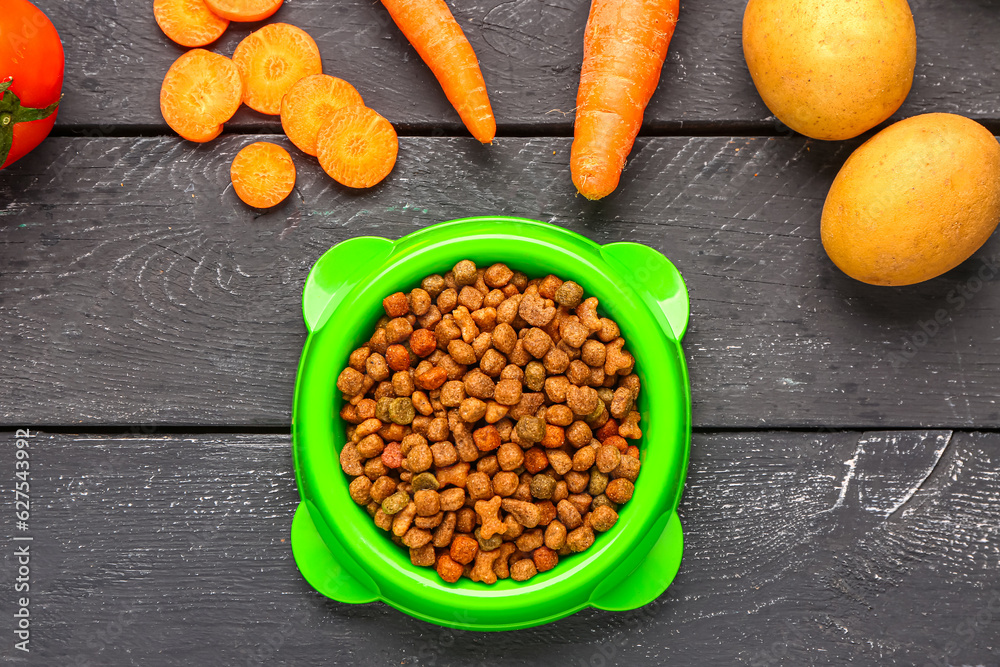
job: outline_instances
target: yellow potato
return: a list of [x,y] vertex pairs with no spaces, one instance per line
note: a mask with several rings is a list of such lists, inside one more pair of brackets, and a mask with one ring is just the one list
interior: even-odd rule
[[916,35],[912,15],[906,0],[750,0],[745,11],[743,26],[743,48],[750,74],[765,104],[777,118],[797,132],[816,139],[839,140],[855,137],[889,118],[902,104],[911,87],[916,58]]
[[968,259],[990,237],[1000,220],[1000,144],[988,130],[975,121],[953,114],[933,113],[910,118],[891,125],[857,149],[848,159],[833,182],[824,206],[821,227],[823,245],[833,262],[845,273],[865,283],[890,286],[909,285],[937,277]]

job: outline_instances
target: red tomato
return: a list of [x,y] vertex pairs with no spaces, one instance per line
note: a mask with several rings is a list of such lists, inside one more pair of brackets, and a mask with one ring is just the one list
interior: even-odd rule
[[3,0],[0,15],[0,160],[2,169],[22,157],[37,146],[50,132],[56,120],[64,75],[64,54],[62,44],[55,27],[43,12],[26,0]]

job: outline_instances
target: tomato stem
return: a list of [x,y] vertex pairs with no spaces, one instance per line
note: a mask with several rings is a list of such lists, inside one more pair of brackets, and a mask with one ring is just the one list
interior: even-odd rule
[[13,76],[0,83],[0,165],[5,163],[13,143],[13,134],[14,126],[19,123],[40,120],[50,117],[58,108],[61,98],[52,104],[44,108],[22,107],[18,96],[9,89],[13,82]]

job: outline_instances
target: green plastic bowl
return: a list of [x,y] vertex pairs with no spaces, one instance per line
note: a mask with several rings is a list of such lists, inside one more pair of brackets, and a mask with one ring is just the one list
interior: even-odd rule
[[[291,542],[294,558],[305,579],[320,593],[343,603],[383,602],[411,616],[448,627],[487,631],[520,629],[554,621],[587,607],[618,611],[636,609],[663,594],[679,569],[683,542],[676,510],[683,488],[690,444],[690,395],[687,372],[680,343],[689,318],[688,294],[677,269],[657,251],[635,243],[598,244],[555,225],[508,217],[480,217],[441,223],[392,241],[374,236],[349,239],[326,252],[312,268],[304,286],[303,311],[309,333],[301,358],[295,390],[292,430],[294,464],[301,502],[292,521]],[[433,569],[413,566],[406,550],[393,544],[348,494],[349,478],[340,470],[338,453],[345,440],[345,425],[338,416],[342,400],[334,384],[351,351],[366,341],[382,313],[381,300],[392,292],[410,290],[427,274],[443,273],[464,257],[483,267],[499,261],[537,277],[550,273],[579,282],[587,294],[599,298],[601,312],[618,322],[643,384],[639,404],[643,436],[639,444],[642,466],[632,500],[622,507],[619,521],[585,552],[562,558],[555,568],[522,583],[507,579],[490,586],[463,579],[452,585],[441,580]]]

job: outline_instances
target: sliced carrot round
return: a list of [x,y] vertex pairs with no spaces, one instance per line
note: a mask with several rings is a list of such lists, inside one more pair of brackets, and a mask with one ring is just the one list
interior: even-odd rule
[[349,106],[334,112],[318,134],[317,154],[323,170],[339,183],[352,188],[365,188],[374,186],[385,178],[391,171],[395,163],[398,151],[398,137],[391,123],[372,109],[361,106]]
[[239,198],[250,206],[258,208],[270,208],[284,200],[291,192],[295,185],[296,173],[294,164],[288,152],[280,146],[267,142],[256,142],[245,147],[238,153],[231,166],[231,177],[234,189]]
[[283,0],[204,0],[213,12],[223,18],[238,22],[253,22],[265,19],[273,15],[283,4]]
[[280,113],[282,99],[292,86],[303,77],[322,72],[321,56],[315,41],[304,31],[292,25],[281,23],[273,23],[265,26],[246,37],[236,48],[233,58],[246,84],[244,102],[253,109],[266,114],[276,115]]
[[334,112],[344,107],[364,104],[361,96],[351,84],[341,79],[323,74],[317,74],[302,78],[289,90],[282,100],[281,107],[281,121],[284,132],[295,145],[305,153],[315,156],[317,152],[316,147],[319,130],[326,124]]
[[178,44],[188,47],[204,46],[217,40],[227,29],[229,21],[216,15],[209,9],[204,0],[154,0],[154,16],[158,25],[169,38]]
[[201,49],[194,49],[180,56],[169,69],[162,83],[160,95],[160,106],[162,115],[170,127],[185,139],[198,142],[210,141],[221,133],[223,123],[229,120],[239,108],[243,95],[243,82],[236,65],[226,57]]

